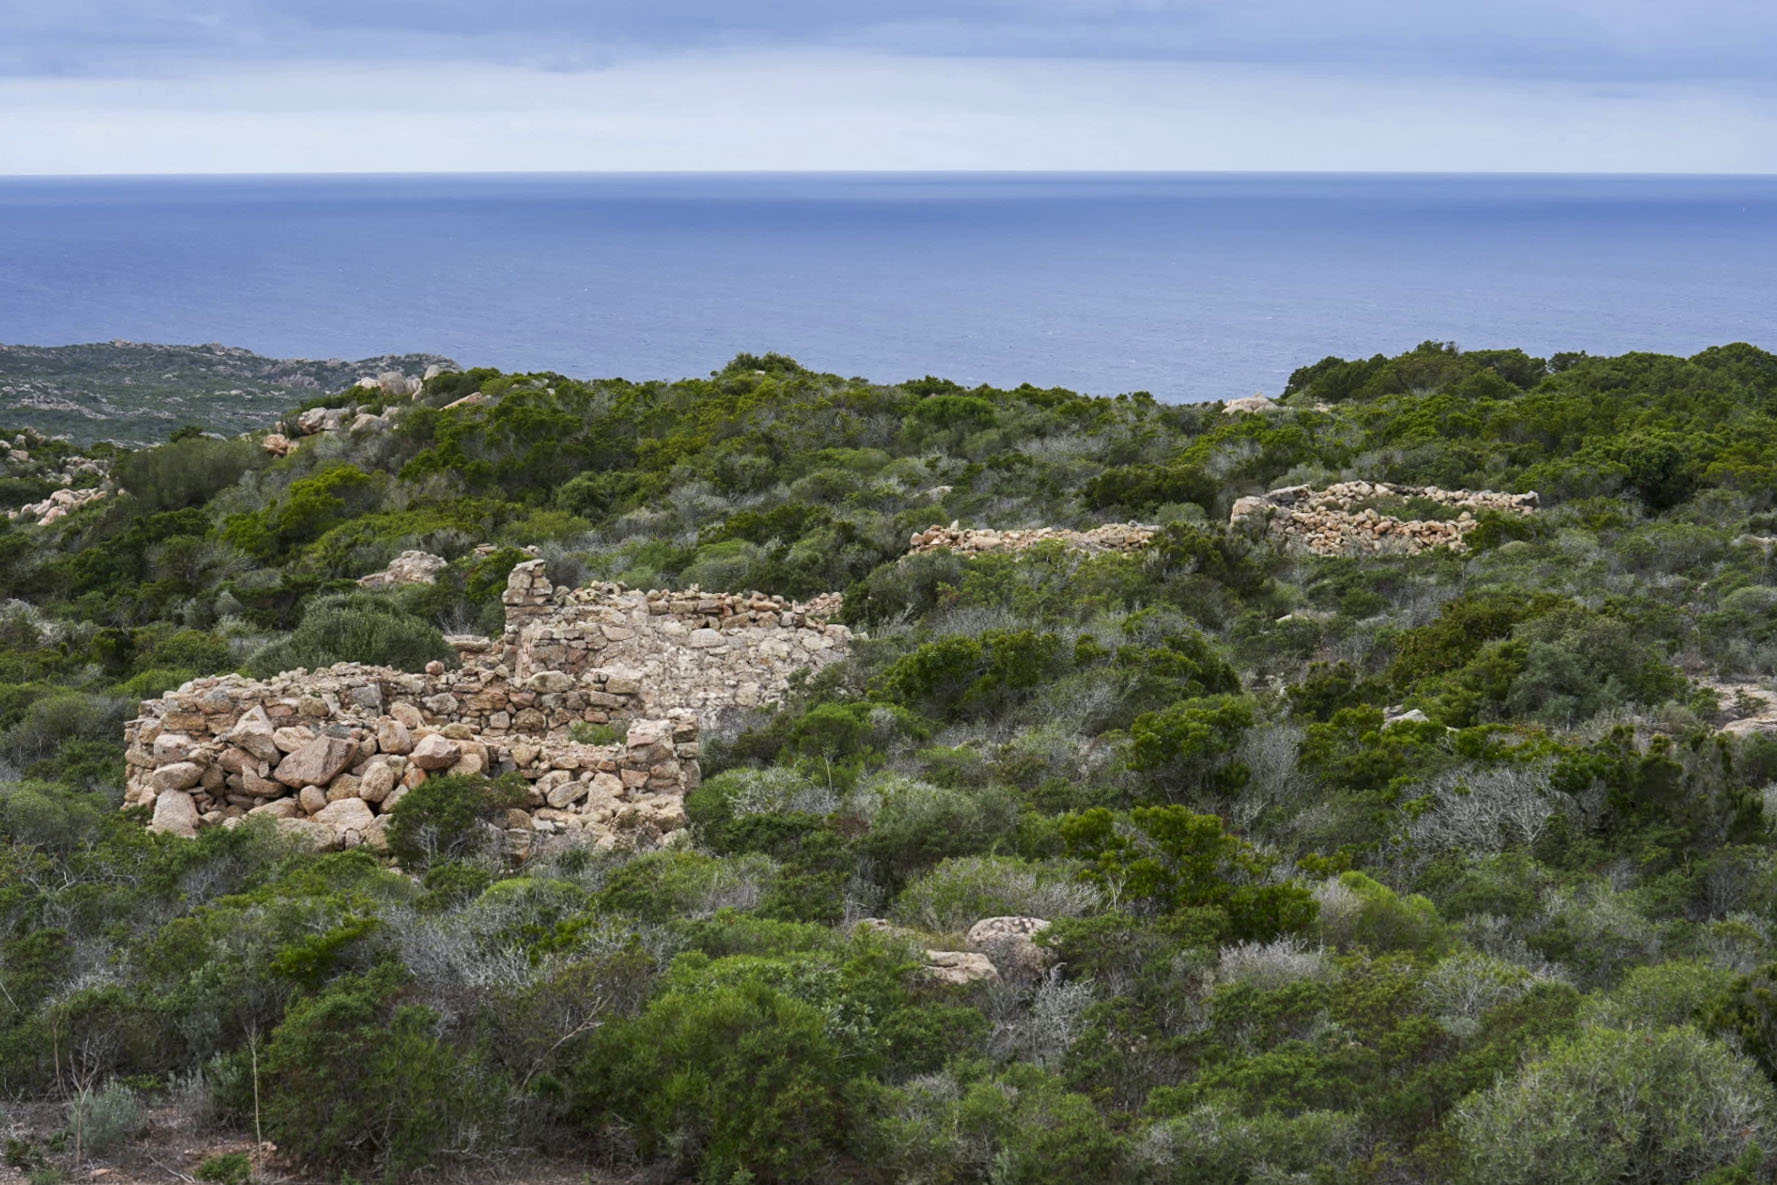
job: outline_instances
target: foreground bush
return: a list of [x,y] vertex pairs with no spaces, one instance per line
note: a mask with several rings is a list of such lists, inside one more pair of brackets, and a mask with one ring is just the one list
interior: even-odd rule
[[1603,1185],[1621,1182],[1682,1185],[1752,1157],[1759,1164],[1777,1147],[1777,1095],[1751,1062],[1689,1027],[1653,1031],[1589,1030],[1463,1104],[1456,1127],[1464,1158],[1463,1179],[1479,1185],[1561,1182],[1565,1185]]

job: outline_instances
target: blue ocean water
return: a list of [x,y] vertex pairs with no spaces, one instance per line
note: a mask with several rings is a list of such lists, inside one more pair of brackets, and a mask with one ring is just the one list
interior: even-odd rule
[[741,350],[787,352],[814,368],[890,381],[932,373],[972,383],[1060,385],[1098,394],[1145,389],[1165,399],[1212,399],[1279,390],[1291,369],[1324,356],[1396,352],[1428,339],[1539,352],[1654,350],[1684,354],[1734,339],[1777,347],[1777,178],[1191,175],[864,175],[483,176],[0,180],[0,341],[41,345],[101,340],[228,343],[279,356],[342,357],[425,350],[484,365],[641,379],[704,374]]

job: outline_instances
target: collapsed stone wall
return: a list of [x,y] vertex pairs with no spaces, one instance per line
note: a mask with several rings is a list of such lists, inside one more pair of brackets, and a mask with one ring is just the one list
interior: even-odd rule
[[622,711],[655,714],[674,707],[695,710],[707,721],[725,709],[753,707],[780,701],[796,671],[820,669],[846,655],[851,631],[831,620],[843,602],[837,593],[800,603],[760,593],[731,594],[682,591],[639,591],[608,583],[573,589],[553,587],[540,560],[515,566],[504,595],[506,622],[501,659],[521,683],[543,672],[559,672],[579,683],[598,704]]
[[[535,833],[586,832],[598,845],[653,845],[683,828],[683,796],[699,784],[699,718],[781,699],[796,671],[825,665],[845,655],[851,633],[825,619],[840,606],[836,596],[800,604],[761,594],[635,591],[608,584],[571,590],[552,586],[540,560],[516,565],[505,593],[507,628],[500,639],[452,637],[460,664],[454,670],[434,661],[421,675],[348,662],[312,672],[297,669],[260,682],[234,675],[196,680],[143,706],[127,727],[126,805],[151,806],[154,828],[184,835],[251,816],[268,816],[322,847],[384,845],[387,813],[404,794],[433,774],[518,773],[529,782],[528,802],[505,818],[508,849],[523,854]],[[596,745],[573,740],[575,725],[626,725],[623,742]]]
[[1146,547],[1160,527],[1130,522],[1107,524],[1084,531],[1065,528],[1044,527],[1007,530],[962,528],[954,521],[948,527],[937,525],[912,535],[908,554],[940,550],[951,550],[965,553],[1010,552],[1025,550],[1050,541],[1059,541],[1069,548],[1093,552],[1139,550]]
[[521,774],[529,783],[526,806],[507,813],[508,846],[523,852],[532,832],[585,831],[606,845],[656,842],[684,824],[682,798],[700,779],[697,720],[689,711],[629,723],[623,742],[600,744],[577,743],[567,732],[567,721],[605,717],[605,712],[567,709],[568,694],[512,686],[479,669],[419,675],[355,663],[311,672],[297,670],[261,682],[234,675],[196,680],[142,707],[141,715],[126,725],[126,805],[152,807],[153,828],[183,835],[253,816],[268,816],[322,847],[384,846],[387,813],[409,791],[436,774]]
[[[1484,509],[1523,515],[1534,513],[1538,506],[1538,495],[1480,491],[1448,490],[1431,486],[1411,486],[1380,482],[1356,481],[1337,483],[1319,491],[1307,486],[1283,487],[1262,495],[1237,499],[1229,516],[1232,524],[1259,522],[1270,536],[1286,546],[1299,547],[1320,555],[1371,554],[1415,554],[1436,548],[1463,550],[1468,535],[1479,525],[1473,514]],[[1388,498],[1421,499],[1461,511],[1454,520],[1403,520],[1364,504]]]

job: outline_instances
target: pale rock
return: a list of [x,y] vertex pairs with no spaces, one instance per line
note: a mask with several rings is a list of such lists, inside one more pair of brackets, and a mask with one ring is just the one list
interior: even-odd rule
[[175,762],[156,769],[151,776],[150,783],[159,795],[164,795],[170,792],[186,791],[199,784],[204,772],[204,767],[192,762]]
[[1051,922],[1042,918],[1022,916],[999,916],[979,920],[967,931],[967,941],[970,949],[987,955],[1006,978],[1018,981],[1031,981],[1043,975],[1054,963],[1054,953],[1036,944],[1036,937],[1051,927]]
[[406,701],[400,701],[391,705],[388,710],[389,716],[394,720],[410,730],[417,729],[423,726],[425,722],[422,714],[416,706]]
[[299,792],[296,800],[306,815],[313,815],[324,809],[328,804],[327,794],[322,787],[312,785],[303,787]]
[[222,735],[222,740],[250,753],[261,761],[270,765],[280,760],[283,752],[274,741],[275,728],[262,706],[256,705],[242,714],[237,723]]
[[572,690],[576,684],[573,677],[563,672],[554,670],[538,671],[525,681],[524,686],[527,690],[543,693],[557,693]]
[[194,839],[200,822],[200,816],[192,796],[182,790],[167,790],[159,793],[155,798],[152,819],[148,827],[152,831]]
[[922,972],[925,978],[934,983],[953,986],[963,986],[981,982],[996,983],[1000,981],[1000,975],[992,961],[984,953],[926,950]]
[[378,721],[376,728],[376,740],[379,748],[384,754],[404,755],[410,753],[413,747],[413,741],[409,726],[390,715]]
[[246,813],[250,816],[261,816],[275,819],[292,818],[303,814],[300,804],[295,799],[282,798],[252,808]]
[[433,734],[422,738],[414,746],[409,755],[412,763],[422,771],[443,770],[456,763],[462,750],[458,743],[440,734]]
[[327,824],[343,831],[356,831],[361,833],[374,823],[375,817],[369,806],[361,799],[354,797],[338,799],[329,803],[312,816],[314,821]]
[[165,765],[187,761],[196,750],[197,744],[191,737],[182,733],[164,731],[154,739],[152,746],[153,761],[157,765]]
[[377,803],[384,802],[397,783],[397,773],[388,763],[378,762],[372,764],[366,769],[359,787],[359,797],[368,802]]
[[424,551],[405,550],[381,570],[359,578],[357,584],[367,588],[379,588],[433,584],[441,572],[448,568],[448,561],[441,557]]
[[356,761],[358,752],[357,744],[347,739],[331,736],[318,736],[287,754],[272,775],[280,782],[295,789],[307,786],[325,786]]
[[282,754],[290,754],[315,739],[316,733],[310,727],[298,725],[281,727],[274,730],[273,739],[276,748]]
[[339,836],[331,826],[307,818],[281,817],[274,821],[282,834],[295,838],[319,851],[329,851],[338,848],[340,844]]
[[564,809],[585,797],[588,790],[588,784],[575,780],[564,780],[562,783],[547,791],[545,795],[546,800],[551,807],[557,809]]

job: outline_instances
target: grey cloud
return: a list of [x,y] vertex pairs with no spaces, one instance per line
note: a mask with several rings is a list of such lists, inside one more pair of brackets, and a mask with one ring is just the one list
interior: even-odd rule
[[1768,79],[1768,47],[1777,37],[1777,8],[1754,0],[1362,0],[677,0],[47,0],[0,0],[0,72],[19,74],[173,73],[197,63],[316,59],[480,60],[554,69],[590,69],[642,54],[699,49],[828,47],[924,55],[1150,59],[1620,81]]

